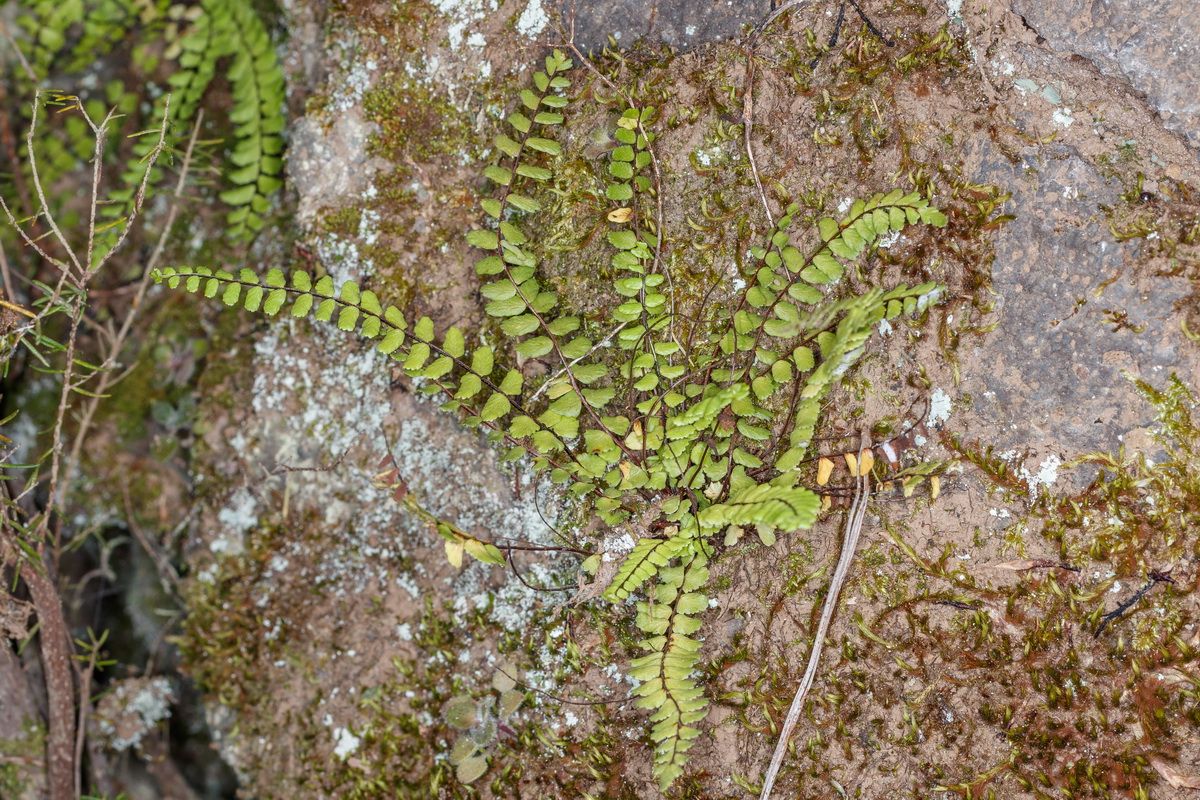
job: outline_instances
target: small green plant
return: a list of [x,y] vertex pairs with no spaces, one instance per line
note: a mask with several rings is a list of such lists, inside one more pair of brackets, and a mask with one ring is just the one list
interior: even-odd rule
[[526,695],[517,689],[513,673],[517,670],[511,662],[505,661],[493,676],[492,687],[497,693],[478,701],[466,695],[457,696],[448,701],[443,709],[443,717],[451,727],[463,733],[452,746],[449,756],[450,763],[456,767],[456,776],[462,783],[470,783],[482,776],[487,770],[487,751],[501,733],[513,733],[507,724],[523,703]]
[[[124,220],[106,226],[98,217],[108,184],[104,175],[106,145],[118,132],[116,109],[94,117],[78,97],[36,90],[32,96],[28,142],[38,141],[40,113],[48,105],[85,128],[92,142],[90,188],[80,195],[87,210],[72,228],[55,214],[36,152],[29,154],[30,196],[37,199],[28,217],[21,214],[0,193],[0,221],[22,245],[20,283],[29,292],[28,309],[19,303],[6,265],[6,299],[0,301],[5,316],[0,328],[0,378],[5,395],[20,372],[36,372],[46,380],[52,403],[40,409],[24,406],[5,417],[0,424],[27,419],[38,437],[14,442],[0,434],[0,462],[10,487],[0,502],[0,563],[10,575],[9,594],[27,594],[38,617],[37,647],[46,689],[45,795],[53,800],[83,797],[87,784],[79,755],[92,732],[82,722],[91,719],[94,674],[114,663],[106,655],[107,632],[87,631],[87,638],[72,637],[65,598],[79,594],[88,579],[71,587],[70,578],[54,569],[68,551],[76,551],[93,538],[101,549],[101,567],[93,573],[116,579],[106,563],[113,543],[92,525],[80,525],[84,454],[96,439],[97,413],[128,373],[114,367],[128,356],[136,315],[150,286],[149,273],[163,252],[163,239],[147,261],[123,262],[118,258],[145,204],[148,172],[128,188],[129,210]],[[102,305],[96,298],[106,278],[133,275],[129,301],[108,319],[108,335],[94,340],[87,335],[87,321],[96,318]],[[148,170],[167,152],[168,121],[165,115],[145,138]],[[194,136],[181,158],[179,184],[166,219],[174,220],[193,154]]]
[[[539,268],[544,249],[525,226],[551,192],[572,62],[555,50],[494,139],[498,159],[483,170],[495,192],[480,202],[489,222],[466,238],[484,254],[475,266],[501,343],[468,343],[468,332],[452,326],[440,337],[428,316],[412,322],[372,290],[299,271],[235,272],[199,267],[162,268],[154,277],[170,286],[271,315],[311,316],[367,338],[466,426],[481,428],[509,461],[526,460],[574,496],[586,499],[604,524],[627,531],[634,546],[626,552],[589,552],[582,567],[597,578],[590,594],[620,604],[635,595],[640,654],[630,664],[638,706],[650,712],[654,773],[664,791],[681,775],[709,704],[696,680],[710,561],[719,547],[738,543],[729,530],[752,531],[769,547],[778,533],[810,528],[820,509],[820,495],[799,483],[824,400],[864,352],[871,333],[881,321],[921,314],[942,295],[938,284],[840,290],[846,271],[885,236],[919,225],[945,226],[947,218],[918,193],[898,189],[854,201],[839,217],[819,215],[797,233],[802,207],[791,203],[743,268],[744,283],[714,302],[696,302],[671,279],[669,249],[656,208],[655,107],[627,105],[618,118],[602,193],[611,205],[604,213],[608,304],[598,324],[564,308]],[[504,560],[501,550],[434,519],[452,560],[466,553],[491,564]],[[474,776],[478,749],[463,745],[459,765]],[[544,374],[534,379],[520,366],[532,360],[544,364]],[[385,462],[380,484],[400,488]]]

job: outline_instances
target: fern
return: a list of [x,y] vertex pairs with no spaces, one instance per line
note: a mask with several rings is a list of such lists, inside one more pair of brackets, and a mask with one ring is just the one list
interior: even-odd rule
[[677,536],[664,539],[646,537],[641,539],[623,562],[612,582],[604,594],[606,598],[613,601],[621,600],[627,597],[655,575],[690,544],[685,538]]
[[[71,72],[82,72],[95,64],[95,59],[111,52],[115,44],[139,22],[139,16],[133,3],[123,0],[99,0],[95,2],[72,0],[57,3],[50,0],[32,0],[18,20],[31,39],[25,49],[29,64],[39,76],[49,75],[55,67]],[[161,10],[162,3],[154,3],[144,15],[153,20]]]
[[687,753],[700,732],[696,725],[707,716],[707,702],[691,674],[699,662],[700,641],[691,636],[702,627],[698,615],[708,609],[708,597],[700,590],[708,583],[707,557],[698,546],[682,555],[678,566],[660,569],[653,601],[639,602],[636,622],[639,628],[651,635],[638,644],[649,654],[631,661],[630,675],[642,682],[634,691],[637,707],[652,709],[650,737],[655,746],[653,760],[654,772],[664,792],[681,773],[688,759]]
[[[181,135],[194,120],[202,98],[222,65],[231,90],[232,106],[228,117],[234,126],[226,179],[231,186],[218,195],[231,209],[227,215],[228,234],[245,239],[262,228],[270,196],[281,187],[285,93],[284,80],[267,30],[251,5],[230,0],[204,0],[193,7],[157,0],[148,4],[124,0],[68,0],[64,3],[35,0],[20,20],[32,38],[25,49],[38,75],[82,72],[92,66],[96,57],[111,52],[115,43],[135,35],[134,62],[147,73],[155,68],[159,41],[176,67],[167,78],[167,87],[172,93],[168,119]],[[144,136],[136,141],[121,184],[124,188],[139,185],[146,171],[145,157],[154,143]],[[104,213],[113,218],[125,215],[133,198],[131,188],[115,191]],[[166,98],[157,101],[150,118],[162,120]],[[58,160],[65,171],[82,161],[70,158]],[[152,185],[161,180],[161,174],[151,175]]]
[[[789,230],[800,209],[793,204],[770,232],[766,244],[753,250],[754,280],[721,312],[710,310],[700,340],[685,350],[671,333],[673,301],[659,255],[661,233],[639,205],[658,190],[650,178],[653,110],[628,108],[619,119],[604,195],[622,205],[607,214],[613,292],[621,299],[611,311],[615,352],[603,352],[539,279],[537,247],[523,227],[553,175],[571,62],[557,50],[547,60],[494,140],[497,157],[484,171],[496,193],[480,202],[488,221],[466,239],[484,253],[476,265],[487,314],[497,320],[507,343],[469,348],[465,331],[452,327],[439,340],[427,316],[410,325],[402,312],[356,284],[272,269],[264,277],[198,267],[161,270],[155,277],[169,285],[271,315],[311,316],[367,338],[421,384],[420,392],[444,397],[443,407],[505,448],[505,461],[525,457],[574,495],[589,498],[600,519],[612,526],[629,525],[636,540],[602,594],[609,602],[620,602],[653,584],[637,607],[636,624],[646,635],[631,666],[639,706],[651,711],[654,771],[664,790],[682,773],[708,705],[692,674],[700,659],[700,630],[712,542],[730,531],[753,527],[768,546],[779,532],[810,528],[821,508],[821,496],[798,484],[822,401],[864,352],[870,333],[882,320],[924,311],[942,291],[934,283],[869,290],[839,299],[825,293],[884,234],[918,224],[944,226],[946,218],[918,194],[895,191],[857,201],[842,219],[820,218],[812,235],[793,238]],[[453,558],[465,552],[495,563],[501,553],[432,517]],[[550,366],[546,377],[529,382],[515,364],[521,358],[541,359]],[[593,572],[601,561],[597,553],[584,562]]]

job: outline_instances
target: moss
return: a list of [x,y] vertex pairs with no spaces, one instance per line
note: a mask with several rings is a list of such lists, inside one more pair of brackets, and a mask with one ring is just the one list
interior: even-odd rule
[[38,768],[44,758],[46,729],[43,724],[25,719],[22,724],[23,737],[0,740],[0,796],[16,798],[30,795],[30,787],[36,785]]
[[368,153],[384,158],[393,165],[404,165],[414,161],[429,162],[440,156],[460,153],[465,138],[461,129],[467,125],[467,117],[452,104],[444,94],[412,79],[395,75],[384,75],[363,97],[363,110],[366,118],[380,126],[380,132],[372,137],[368,146]]
[[[254,601],[273,593],[262,584],[269,578],[267,560],[278,545],[269,529],[250,532],[245,552],[219,559],[213,567],[188,584],[185,598],[190,612],[178,641],[185,670],[206,693],[211,693],[223,705],[238,710],[251,708],[270,696],[266,667],[280,651],[265,637],[270,629],[262,625],[267,612]],[[289,613],[283,619],[292,620]]]
[[[1195,589],[1194,584],[1162,584],[1101,633],[1099,624],[1105,611],[1143,587],[1153,569],[1191,557],[1195,541],[1182,534],[1200,522],[1200,482],[1194,478],[1200,451],[1200,432],[1191,421],[1194,395],[1175,377],[1161,390],[1139,382],[1138,389],[1156,409],[1162,427],[1157,438],[1168,458],[1157,464],[1119,454],[1088,454],[1075,463],[1102,466],[1101,474],[1080,494],[1038,500],[1027,520],[1017,520],[1010,532],[1040,520],[1042,537],[1058,547],[1065,561],[1081,568],[1080,574],[1055,569],[1032,572],[1002,595],[1006,619],[1020,626],[1007,634],[979,612],[964,612],[957,617],[953,646],[986,666],[989,684],[1008,698],[1035,696],[1039,702],[982,707],[979,720],[1013,746],[1014,760],[1005,768],[1022,787],[1046,786],[1078,796],[1108,797],[1123,793],[1143,796],[1153,780],[1146,767],[1147,756],[1171,751],[1180,726],[1193,726],[1193,699],[1184,693],[1154,691],[1151,669],[1191,668],[1197,654],[1178,637],[1186,618],[1180,605]],[[1007,487],[1006,473],[993,468],[991,477]],[[1113,577],[1096,582],[1092,576],[1107,573]],[[1135,727],[1142,736],[1128,735]]]
[[363,214],[363,208],[358,205],[350,205],[325,214],[320,221],[320,227],[326,232],[345,237],[356,236],[359,232]]
[[[483,696],[488,691],[465,671],[458,655],[465,645],[489,638],[489,619],[457,616],[449,606],[426,599],[419,621],[414,626],[414,640],[423,655],[418,659],[393,658],[391,673],[383,683],[364,689],[358,706],[363,722],[352,727],[360,743],[352,759],[329,759],[321,772],[304,781],[309,788],[347,798],[372,798],[384,792],[393,797],[422,798],[438,795],[457,798],[477,796],[475,788],[458,783],[446,758],[457,735],[442,714],[445,703],[455,696]],[[507,720],[489,754],[490,768],[480,781],[497,797],[525,796],[528,791],[556,796],[579,784],[573,779],[528,769],[533,765],[562,758],[563,747],[568,761],[603,762],[606,754],[598,753],[586,738],[581,746],[553,735],[546,726],[545,700],[529,694],[525,709]],[[313,758],[327,748],[327,727],[317,717],[317,703],[305,711],[304,737]],[[547,610],[530,622],[532,627],[541,631],[553,624],[554,611]],[[578,774],[578,770],[566,770],[566,775]]]

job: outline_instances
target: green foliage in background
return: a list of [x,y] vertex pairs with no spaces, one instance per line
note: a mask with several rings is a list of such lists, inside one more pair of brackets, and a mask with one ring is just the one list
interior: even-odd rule
[[[116,50],[129,48],[132,73],[148,82],[145,87],[131,86],[114,77],[88,97],[89,113],[102,118],[104,106],[115,106],[127,115],[136,113],[141,102],[154,101],[147,119],[161,119],[165,112],[177,136],[187,136],[209,86],[218,75],[228,82],[231,106],[227,117],[232,126],[220,199],[231,208],[227,215],[228,234],[243,240],[262,228],[271,195],[281,187],[285,93],[284,80],[268,31],[252,5],[231,0],[203,0],[195,4],[153,0],[31,0],[19,20],[28,35],[22,46],[37,81],[76,86],[100,70],[106,56],[123,65]],[[54,184],[54,178],[84,164],[89,156],[85,133],[76,123],[60,137],[43,137],[36,145],[44,149],[38,161],[53,172],[41,177],[46,186]],[[145,173],[151,141],[144,137],[133,142],[122,184],[136,187]],[[113,218],[127,215],[133,201],[132,189],[112,191],[106,213]],[[159,185],[163,176],[156,170],[151,176],[151,186]]]
[[[672,283],[655,214],[654,107],[624,108],[616,125],[616,145],[607,156],[604,195],[617,206],[607,214],[608,282],[595,289],[611,299],[600,331],[564,306],[539,271],[539,245],[525,221],[540,210],[560,155],[570,60],[557,50],[536,74],[494,141],[498,159],[484,170],[495,192],[481,201],[487,223],[466,238],[483,253],[476,264],[488,313],[504,337],[502,345],[472,344],[475,334],[451,326],[440,338],[430,317],[412,320],[351,280],[337,287],[331,277],[270,269],[266,275],[193,267],[162,269],[156,280],[255,312],[315,318],[371,340],[429,395],[504,450],[503,461],[527,460],[574,496],[586,498],[606,525],[626,529],[636,543],[628,553],[593,553],[583,564],[597,579],[594,594],[616,604],[634,596],[642,654],[631,663],[638,705],[650,713],[654,771],[664,791],[682,772],[709,705],[693,674],[699,663],[709,561],[732,528],[755,531],[762,544],[772,545],[777,533],[809,528],[820,511],[819,495],[798,483],[824,399],[863,353],[872,330],[884,320],[922,313],[943,291],[933,283],[847,292],[839,288],[847,269],[884,236],[917,225],[945,226],[946,218],[921,195],[897,190],[858,200],[840,218],[818,217],[809,230],[793,230],[802,210],[792,203],[752,254],[748,280],[725,301],[682,310],[687,296]],[[447,548],[495,563],[500,553],[446,525]],[[535,358],[549,367],[544,376],[531,380],[519,364]]]

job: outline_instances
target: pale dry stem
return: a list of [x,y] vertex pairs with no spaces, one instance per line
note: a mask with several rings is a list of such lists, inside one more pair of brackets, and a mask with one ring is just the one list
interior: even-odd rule
[[827,631],[855,554],[869,500],[869,471],[862,468],[864,454],[871,446],[869,435],[864,432],[857,457],[856,482],[854,498],[847,520],[841,553],[826,594],[819,623],[813,638],[813,643],[806,668],[782,727],[772,759],[764,778],[759,800],[769,800],[778,772],[787,753],[788,742],[803,710],[805,698],[814,681]]

